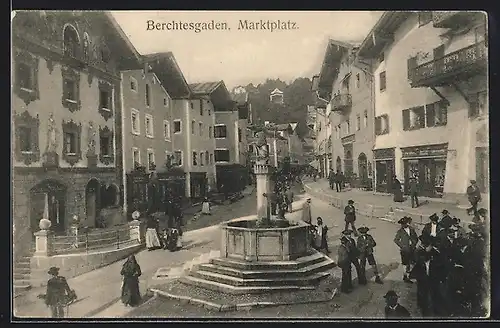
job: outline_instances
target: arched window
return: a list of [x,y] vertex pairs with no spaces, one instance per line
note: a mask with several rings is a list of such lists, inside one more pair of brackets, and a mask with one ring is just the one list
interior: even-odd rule
[[64,55],[72,57],[76,57],[75,58],[79,56],[79,46],[80,46],[78,33],[74,27],[70,25],[66,25],[64,29],[63,35],[64,45]]

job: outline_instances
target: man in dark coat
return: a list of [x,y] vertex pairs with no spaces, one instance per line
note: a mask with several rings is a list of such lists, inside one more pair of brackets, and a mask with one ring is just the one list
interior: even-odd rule
[[430,237],[427,235],[422,234],[419,238],[420,244],[416,250],[415,255],[415,264],[411,271],[410,276],[411,279],[416,279],[417,285],[417,305],[419,308],[423,317],[428,317],[433,316],[433,311],[431,289],[431,282],[433,270],[432,260],[433,250]]
[[341,233],[348,239],[348,254],[350,262],[353,264],[356,270],[357,275],[358,279],[358,283],[361,285],[366,285],[367,281],[365,271],[361,269],[361,267],[359,263],[359,259],[360,253],[357,247],[356,242],[352,236],[353,231],[351,230],[346,230]]
[[409,225],[409,217],[402,217],[398,222],[402,226],[396,233],[394,240],[396,244],[400,249],[401,260],[401,264],[405,267],[405,272],[402,280],[408,283],[413,283],[408,276],[411,270],[411,266],[413,261],[414,251],[417,245],[418,237],[413,227]]
[[398,303],[398,298],[399,298],[395,291],[391,290],[390,290],[384,295],[385,301],[386,299],[385,316],[387,318],[406,318],[411,317],[411,316],[408,310],[403,306]]
[[341,192],[342,190],[342,176],[340,171],[337,171],[334,178],[335,182],[336,190],[337,192]]
[[345,293],[349,293],[353,290],[352,278],[351,263],[349,257],[349,239],[345,236],[341,236],[341,243],[338,249],[338,257],[337,262],[342,271],[341,282],[341,292]]
[[348,200],[348,205],[344,207],[345,221],[345,229],[343,230],[349,230],[349,225],[356,235],[357,235],[357,231],[355,226],[356,216],[356,210],[354,206],[354,201],[352,200]]
[[332,190],[334,189],[335,181],[335,171],[334,173],[333,169],[330,169],[328,177],[330,189]]
[[454,221],[450,214],[448,210],[444,209],[442,212],[442,217],[440,221],[441,228],[446,229],[447,229],[453,225]]
[[418,181],[415,176],[411,176],[409,182],[409,192],[411,200],[411,204],[412,208],[416,208],[419,207],[418,194]]
[[47,288],[45,298],[45,303],[50,307],[52,314],[52,318],[60,318],[64,317],[64,308],[70,300],[71,302],[70,297],[73,293],[68,284],[65,278],[59,275],[59,268],[55,267],[51,267],[47,273],[52,276],[47,283]]
[[366,273],[366,263],[368,260],[368,264],[371,265],[375,275],[375,282],[379,284],[383,284],[379,274],[376,261],[374,257],[374,247],[377,245],[374,239],[369,233],[368,235],[369,228],[365,226],[361,226],[358,230],[360,234],[357,240],[357,246],[360,253],[360,266],[362,271]]
[[441,227],[438,222],[439,220],[439,216],[435,213],[433,213],[430,217],[429,215],[430,222],[426,223],[423,228],[421,234],[434,245],[437,245],[437,240]]
[[323,221],[321,217],[317,217],[317,224],[316,228],[317,238],[319,239],[319,243],[316,246],[318,251],[325,250],[326,254],[330,253],[328,245],[327,235],[328,231],[328,227],[327,226],[323,224]]
[[478,204],[481,200],[481,194],[479,188],[478,188],[475,180],[470,180],[470,185],[468,186],[466,191],[468,199],[471,205],[471,207],[467,209],[467,214],[469,215],[473,213],[476,219],[479,215],[477,211],[478,207]]

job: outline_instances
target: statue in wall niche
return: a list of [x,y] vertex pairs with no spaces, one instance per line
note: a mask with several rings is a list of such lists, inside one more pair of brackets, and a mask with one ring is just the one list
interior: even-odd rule
[[57,134],[58,134],[56,122],[54,118],[53,113],[51,113],[48,120],[47,144],[46,151],[48,153],[56,153],[58,145],[57,140]]
[[88,154],[93,155],[96,153],[96,130],[92,121],[90,121],[89,124],[87,133],[88,143]]

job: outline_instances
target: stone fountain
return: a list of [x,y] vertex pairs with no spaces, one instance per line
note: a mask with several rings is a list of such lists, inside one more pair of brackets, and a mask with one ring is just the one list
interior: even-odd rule
[[269,164],[269,157],[265,135],[261,132],[256,146],[258,152],[257,160],[254,169],[256,175],[257,203],[257,216],[253,219],[240,220],[236,219],[221,224],[221,244],[220,257],[211,259],[209,263],[197,265],[185,276],[180,279],[182,283],[196,286],[215,291],[233,294],[257,294],[275,291],[284,291],[308,289],[314,289],[320,281],[330,275],[329,270],[336,265],[330,258],[312,248],[310,240],[309,226],[302,221],[272,220],[268,211],[269,203],[265,196],[271,192],[270,176],[274,170]]

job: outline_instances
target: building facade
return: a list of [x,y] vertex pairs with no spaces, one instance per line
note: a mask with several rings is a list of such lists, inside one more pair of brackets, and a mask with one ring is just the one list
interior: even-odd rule
[[[39,231],[39,221],[45,214],[52,223],[51,230],[61,235],[66,232],[74,215],[79,217],[81,225],[93,227],[114,223],[110,220],[121,219],[122,181],[120,70],[141,68],[139,55],[110,14],[103,12],[56,12],[32,11],[28,12],[17,12],[12,22],[13,44],[13,95],[12,99],[13,141],[13,173],[14,253],[16,258],[29,252],[34,232]],[[118,215],[104,216],[105,222],[99,222],[103,209]]]
[[375,79],[375,128],[376,138],[374,152],[377,190],[385,191],[390,189],[391,176],[395,175],[402,181],[407,181],[410,176],[417,176],[421,194],[432,197],[459,197],[464,194],[470,179],[475,179],[483,192],[487,192],[489,183],[488,172],[488,147],[487,46],[486,17],[483,13],[461,12],[385,12],[360,47],[359,55],[362,60],[371,63]]
[[356,44],[340,43],[331,40],[329,47],[334,47],[340,54],[330,51],[326,51],[330,55],[339,59],[339,63],[333,68],[329,65],[326,69],[337,69],[338,73],[330,76],[334,77],[330,93],[331,97],[329,119],[331,128],[332,152],[333,162],[330,167],[337,171],[343,172],[349,179],[352,186],[370,188],[372,184],[372,153],[374,141],[373,116],[372,78],[368,67],[356,61],[356,53],[358,48]]
[[123,149],[123,179],[125,187],[126,202],[123,207],[126,213],[130,202],[129,191],[131,182],[127,181],[127,175],[142,165],[148,173],[164,167],[173,155],[172,131],[172,100],[164,88],[156,75],[152,72],[145,73],[145,69],[140,70],[122,71],[121,76],[122,119],[123,123],[122,131]]
[[328,134],[328,130],[327,126],[329,122],[328,118],[326,114],[327,108],[318,107],[316,117],[316,127],[315,150],[316,158],[318,162],[316,169],[317,168],[321,177],[326,177],[329,170],[329,166],[331,158],[331,140]]

